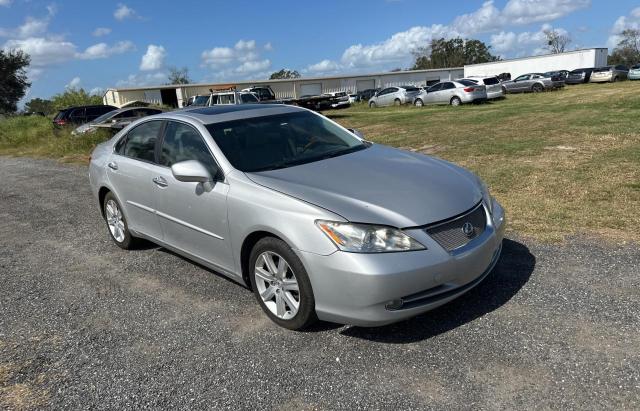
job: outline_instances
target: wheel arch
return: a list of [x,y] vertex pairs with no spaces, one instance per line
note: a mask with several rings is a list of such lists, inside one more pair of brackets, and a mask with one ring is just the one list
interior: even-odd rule
[[104,218],[104,200],[106,196],[109,192],[113,191],[108,188],[109,187],[103,186],[98,190],[98,195],[99,205],[101,212],[101,213]]
[[242,278],[248,288],[251,289],[249,261],[252,249],[261,239],[269,237],[276,238],[290,245],[284,238],[272,232],[264,230],[256,230],[247,235],[243,241],[240,250],[240,265]]

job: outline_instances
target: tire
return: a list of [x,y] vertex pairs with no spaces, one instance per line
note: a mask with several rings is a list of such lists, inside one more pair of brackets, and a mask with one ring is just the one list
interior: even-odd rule
[[291,330],[301,330],[311,325],[317,321],[314,296],[308,275],[301,261],[288,245],[283,241],[274,237],[265,237],[257,242],[251,252],[249,263],[251,285],[258,303],[269,318],[278,325]]
[[369,105],[370,108],[376,108],[377,106],[375,102],[370,102]]
[[133,237],[128,229],[128,224],[121,206],[115,196],[110,192],[105,195],[103,203],[103,214],[109,233],[111,239],[120,248],[128,250],[133,248],[137,242],[137,238]]
[[613,77],[612,82],[617,82],[618,81],[618,77]]
[[414,106],[419,107],[423,107],[424,105],[423,101],[421,100],[423,99],[417,98],[414,102]]
[[544,87],[542,85],[538,84],[533,84],[531,90],[533,91],[531,92],[538,93],[544,91]]
[[502,90],[504,95],[508,94],[508,91],[506,87],[502,87]]
[[395,99],[394,102],[394,106],[401,106],[401,100],[399,99]]
[[452,97],[450,101],[450,105],[454,106],[458,106],[462,104],[462,102],[460,98],[455,96],[453,97]]

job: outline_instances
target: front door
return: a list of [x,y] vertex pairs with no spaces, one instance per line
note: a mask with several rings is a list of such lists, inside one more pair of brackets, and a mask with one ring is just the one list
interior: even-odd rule
[[129,228],[135,232],[142,233],[157,239],[162,239],[162,233],[155,212],[155,197],[152,179],[152,170],[157,167],[154,163],[155,157],[155,147],[163,122],[159,120],[153,120],[141,124],[131,129],[116,145],[116,149],[109,159],[107,166],[107,174],[115,193],[123,209]]
[[[162,228],[164,241],[170,245],[229,271],[233,271],[234,264],[230,245],[227,215],[227,194],[230,188],[224,181],[217,165],[201,134],[193,126],[177,121],[168,121],[161,144],[159,164],[156,170],[155,183],[157,214]],[[208,183],[182,182],[175,179],[171,171],[171,165],[185,160],[196,160],[203,164],[211,173],[212,181]]]

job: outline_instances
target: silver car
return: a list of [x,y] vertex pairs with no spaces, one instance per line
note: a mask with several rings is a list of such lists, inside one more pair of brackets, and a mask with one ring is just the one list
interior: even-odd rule
[[472,103],[481,102],[487,100],[486,86],[482,85],[478,85],[475,81],[468,80],[447,81],[438,83],[420,92],[416,97],[413,104],[418,107],[429,104],[449,104],[453,106],[457,106],[464,103]]
[[446,161],[369,142],[324,116],[299,107],[266,104],[207,107],[160,114],[140,120],[97,147],[92,154],[89,172],[91,188],[112,239],[121,248],[130,249],[139,238],[150,240],[251,288],[266,315],[279,325],[291,329],[305,328],[317,319],[363,326],[376,326],[391,323],[425,312],[456,298],[481,282],[490,272],[499,258],[505,225],[505,212],[476,175]]
[[564,80],[558,77],[545,77],[545,75],[541,73],[527,73],[529,74],[524,74],[517,77],[513,80],[505,81],[501,83],[504,93],[533,92],[541,92],[547,90],[552,90],[564,87]]
[[413,102],[415,97],[420,91],[420,89],[414,86],[397,86],[385,88],[376,93],[369,101],[369,107],[373,108],[377,107],[390,106],[394,105],[398,106],[404,104],[409,104]]
[[480,85],[484,85],[486,88],[487,100],[498,99],[504,97],[504,92],[501,86],[500,80],[495,76],[484,77],[478,76],[471,76],[460,80],[468,80]]
[[629,71],[627,67],[623,65],[612,65],[604,67],[595,68],[592,73],[589,82],[593,83],[612,82],[627,80]]

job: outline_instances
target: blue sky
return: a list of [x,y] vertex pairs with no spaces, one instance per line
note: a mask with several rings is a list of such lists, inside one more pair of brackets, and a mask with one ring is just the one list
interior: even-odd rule
[[0,0],[0,48],[21,48],[33,56],[29,74],[33,84],[26,98],[48,97],[69,87],[82,87],[97,93],[109,87],[163,84],[169,66],[188,67],[192,81],[203,82],[266,78],[271,72],[284,68],[296,69],[306,76],[379,71],[411,66],[411,51],[427,44],[431,38],[460,36],[480,39],[492,45],[494,52],[506,58],[543,53],[542,29],[551,28],[567,32],[573,40],[569,48],[614,46],[617,41],[617,35],[623,28],[640,28],[640,1],[620,0],[519,0],[463,1],[388,0],[256,1],[243,0],[227,1],[83,1]]

